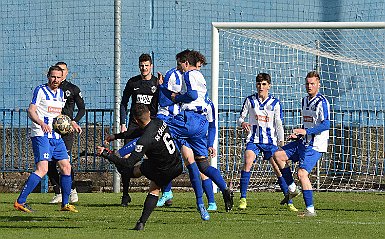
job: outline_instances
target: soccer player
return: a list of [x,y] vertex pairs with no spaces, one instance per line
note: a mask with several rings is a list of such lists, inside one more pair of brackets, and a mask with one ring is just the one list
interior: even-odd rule
[[[71,122],[74,130],[79,134],[83,131],[82,130],[78,123],[85,114],[85,105],[83,97],[81,91],[78,86],[75,85],[67,80],[68,70],[67,64],[64,62],[57,62],[55,65],[60,67],[63,71],[63,79],[59,87],[61,89],[64,91],[65,104],[61,114],[71,117]],[[52,183],[55,195],[49,203],[58,203],[62,202],[62,197],[60,189],[59,174],[56,165],[56,161],[48,161],[48,172],[47,174],[51,183]],[[61,136],[65,144],[68,154],[71,155],[74,138],[74,132]],[[74,177],[74,172],[75,171],[71,170],[72,183],[70,197],[70,202],[73,203],[78,202],[78,195],[76,189]],[[73,115],[75,104],[78,109],[78,111],[74,119]]]
[[[152,73],[153,64],[151,56],[147,54],[142,54],[139,58],[139,64],[140,74],[129,79],[126,84],[120,105],[120,113],[121,133],[106,136],[106,141],[110,142],[116,139],[125,139],[125,144],[132,140],[141,136],[143,132],[132,116],[132,111],[137,103],[144,104],[148,106],[151,114],[151,118],[155,118],[157,113],[158,105],[158,79]],[[122,178],[123,192],[121,204],[123,206],[127,206],[131,199],[128,192],[130,177],[118,166],[117,168],[120,173]],[[126,125],[127,107],[131,97],[131,104],[128,124],[128,128]]]
[[[151,180],[148,194],[145,200],[142,214],[133,230],[143,230],[150,215],[156,206],[158,199],[160,188],[168,183],[182,173],[183,169],[182,163],[178,149],[175,144],[171,135],[168,127],[165,122],[159,119],[151,119],[149,110],[145,104],[136,104],[132,110],[131,113],[138,125],[144,130],[143,134],[136,143],[135,149],[128,158],[121,158],[112,154],[103,147],[97,147],[97,153],[115,164],[126,168],[130,177],[139,177],[143,175]],[[143,159],[142,163],[134,167],[134,165],[142,159],[145,153],[147,158]]]
[[319,93],[320,85],[320,77],[317,72],[312,71],[307,74],[305,81],[306,90],[308,95],[302,99],[302,128],[295,128],[289,138],[294,141],[289,143],[274,153],[274,159],[280,168],[289,188],[289,191],[283,201],[288,201],[301,193],[294,183],[291,171],[286,162],[291,159],[294,162],[299,162],[297,174],[299,180],[302,186],[302,190],[304,201],[306,206],[306,210],[298,215],[300,216],[311,217],[316,216],[316,212],[314,208],[313,197],[313,192],[312,185],[309,178],[309,174],[321,157],[323,152],[327,152],[330,123],[330,106],[328,101],[323,95]]
[[68,204],[72,181],[71,176],[71,167],[68,154],[63,140],[60,135],[52,130],[52,123],[55,117],[61,114],[63,108],[65,103],[64,92],[59,88],[63,75],[62,69],[58,66],[53,66],[49,68],[47,76],[48,80],[47,84],[37,86],[34,91],[32,100],[28,109],[28,113],[29,117],[32,121],[31,130],[31,136],[32,144],[36,166],[36,171],[29,176],[19,196],[14,204],[14,209],[25,212],[33,212],[32,208],[26,203],[27,197],[31,193],[41,180],[41,178],[47,174],[48,168],[48,162],[52,160],[56,161],[61,171],[61,176],[62,206],[61,211],[65,211],[78,212],[73,205]]
[[[246,149],[244,155],[244,164],[241,172],[240,185],[240,190],[241,194],[240,199],[239,209],[246,209],[247,205],[246,196],[251,174],[250,170],[254,161],[261,151],[262,152],[265,160],[269,160],[277,177],[279,186],[285,195],[288,191],[288,186],[279,169],[272,157],[274,153],[278,150],[278,145],[282,146],[284,141],[284,131],[282,122],[283,116],[281,105],[279,100],[268,93],[271,87],[271,76],[266,73],[259,73],[256,77],[256,84],[257,92],[254,94],[247,97],[244,102],[238,123],[248,134],[246,141]],[[289,211],[297,211],[291,200],[287,202]],[[248,114],[249,115],[248,122],[244,120]]]
[[181,104],[181,113],[167,121],[171,132],[176,138],[182,141],[182,155],[189,170],[190,179],[196,195],[198,209],[203,220],[209,220],[209,216],[204,206],[202,197],[203,191],[199,176],[199,171],[209,177],[215,183],[216,183],[222,192],[226,211],[231,211],[233,204],[233,195],[220,173],[219,170],[211,166],[208,160],[207,140],[206,136],[208,129],[208,121],[206,117],[207,100],[207,91],[205,79],[197,68],[197,64],[201,58],[200,53],[196,51],[191,51],[181,57],[179,63],[184,73],[183,78],[181,94],[171,93],[172,102]]

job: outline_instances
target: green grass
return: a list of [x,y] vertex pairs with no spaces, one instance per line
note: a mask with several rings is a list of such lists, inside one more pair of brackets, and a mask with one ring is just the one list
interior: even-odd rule
[[[131,230],[140,216],[146,193],[132,193],[132,203],[126,208],[120,207],[120,194],[106,193],[79,194],[80,202],[76,205],[80,213],[59,212],[59,205],[51,205],[47,203],[51,198],[53,194],[30,194],[28,201],[36,212],[28,214],[13,210],[13,203],[18,195],[4,193],[0,194],[0,238],[7,238],[111,238],[202,238],[336,238],[385,238],[385,193],[315,193],[315,205],[319,216],[312,218],[300,218],[279,204],[282,197],[282,193],[248,193],[248,209],[240,212],[237,208],[239,193],[235,197],[235,206],[232,212],[225,213],[220,193],[216,195],[219,211],[211,213],[211,221],[203,222],[195,208],[195,202],[193,192],[187,193],[174,193],[174,205],[166,208],[157,208],[152,214],[146,225],[145,231],[135,231]],[[304,208],[302,197],[295,200],[295,205],[300,209]]]

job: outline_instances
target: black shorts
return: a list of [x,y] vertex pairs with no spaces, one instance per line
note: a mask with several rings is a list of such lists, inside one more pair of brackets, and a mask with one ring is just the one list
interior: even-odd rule
[[140,170],[141,172],[144,176],[152,181],[154,181],[157,186],[161,187],[165,186],[175,178],[180,175],[183,171],[183,167],[181,162],[171,167],[166,171],[161,171],[152,164],[151,163],[147,163],[144,159],[140,166]]

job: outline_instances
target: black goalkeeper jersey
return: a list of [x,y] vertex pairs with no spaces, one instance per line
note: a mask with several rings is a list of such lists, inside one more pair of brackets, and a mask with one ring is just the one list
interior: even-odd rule
[[139,139],[136,144],[135,149],[127,160],[131,164],[138,162],[146,155],[148,159],[144,159],[143,163],[151,164],[154,169],[161,173],[167,173],[168,171],[177,167],[181,167],[182,163],[179,151],[175,144],[171,135],[168,127],[165,122],[159,119],[155,118],[145,127],[143,135]]
[[[71,83],[66,80],[65,80],[60,84],[60,88],[64,91],[65,105],[63,109],[62,110],[62,114],[69,116],[70,118],[76,122],[79,122],[82,117],[84,116],[85,112],[85,105],[80,89],[75,85]],[[74,119],[73,115],[75,104],[77,105],[78,111]]]
[[127,82],[125,87],[120,105],[120,124],[125,124],[127,115],[127,108],[130,97],[131,97],[131,103],[129,121],[133,121],[132,113],[131,112],[135,104],[140,103],[146,104],[149,108],[150,112],[152,118],[155,118],[157,113],[158,107],[158,81],[157,77],[153,76],[150,80],[142,80],[141,75],[137,75],[137,76],[130,78]]

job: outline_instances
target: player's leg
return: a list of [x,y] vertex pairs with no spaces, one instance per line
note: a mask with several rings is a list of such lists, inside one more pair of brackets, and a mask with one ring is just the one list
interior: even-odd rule
[[300,160],[298,172],[297,171],[299,181],[300,181],[302,188],[303,196],[306,207],[306,208],[305,212],[301,213],[300,216],[316,216],[315,208],[314,207],[313,194],[313,190],[312,185],[309,178],[309,174],[315,166],[318,160],[321,158],[322,154],[317,151],[313,150],[312,147],[305,147],[307,148],[302,151],[304,151],[304,155],[302,156],[303,160]]
[[[75,177],[74,170],[74,168],[71,164],[71,174],[70,172],[72,182],[71,187],[70,197],[70,201],[71,203],[78,202],[78,194],[76,189],[76,185],[74,177]],[[67,151],[67,152],[70,157],[72,153],[72,149],[74,138],[74,133],[70,133],[66,135],[61,136],[65,144]]]
[[172,182],[169,182],[167,185],[162,188],[162,195],[159,199],[157,203],[157,207],[161,207],[165,205],[168,206],[170,206],[172,203],[172,201],[170,205],[170,200],[172,200],[173,196],[171,188],[172,188]]
[[41,180],[41,178],[45,176],[48,170],[48,161],[44,160],[42,161],[37,162],[36,167],[36,171],[30,174],[19,196],[14,204],[15,209],[26,212],[33,212],[32,208],[26,203],[27,198],[29,195],[35,188],[39,183]]
[[36,168],[35,172],[31,173],[24,185],[22,191],[17,199],[14,204],[14,208],[21,211],[28,212],[33,212],[33,211],[26,202],[28,196],[35,188],[41,180],[41,178],[47,174],[48,168],[48,160],[51,160],[52,154],[51,156],[49,142],[48,138],[43,136],[33,137],[31,138]]
[[[288,186],[284,178],[283,177],[281,172],[278,166],[275,162],[271,156],[270,159],[269,159],[273,169],[277,177],[277,180],[278,184],[280,187],[284,196],[288,194],[289,190],[288,191]],[[297,212],[298,210],[293,204],[293,200],[291,199],[288,200],[287,205],[289,211]]]
[[248,186],[250,181],[251,173],[250,171],[253,163],[256,157],[259,153],[259,149],[257,148],[256,144],[250,142],[246,145],[246,149],[244,155],[244,163],[243,167],[241,171],[240,184],[240,191],[241,195],[240,196],[240,200],[239,209],[246,209],[247,205],[247,203],[246,199]]
[[144,227],[148,219],[155,208],[159,197],[160,187],[156,185],[154,181],[150,182],[149,192],[146,197],[143,208],[142,214],[135,227],[134,226],[134,230],[144,230]]
[[288,192],[285,196],[285,198],[281,201],[280,205],[287,204],[289,200],[299,195],[300,191],[297,187],[294,181],[294,179],[290,168],[288,164],[287,163],[289,159],[295,162],[299,160],[298,151],[298,147],[302,144],[298,141],[294,141],[290,143],[277,150],[273,155],[274,160],[278,166],[285,181],[288,186]]
[[55,194],[51,201],[48,203],[50,203],[54,204],[59,203],[62,201],[62,197],[60,189],[60,178],[59,173],[56,166],[56,161],[54,160],[48,162],[48,172],[47,174],[50,181],[53,187],[54,192]]
[[210,211],[215,211],[217,210],[217,206],[215,200],[213,188],[213,184],[212,180],[203,174],[201,173],[202,184],[203,190],[206,195],[208,201],[208,205],[207,210]]
[[50,139],[50,143],[53,147],[53,150],[52,157],[59,160],[58,161],[57,163],[60,169],[61,176],[60,177],[62,197],[62,211],[65,211],[78,212],[75,208],[74,206],[69,204],[69,196],[71,192],[72,181],[71,172],[71,166],[69,158],[66,147],[63,140],[61,139]]

